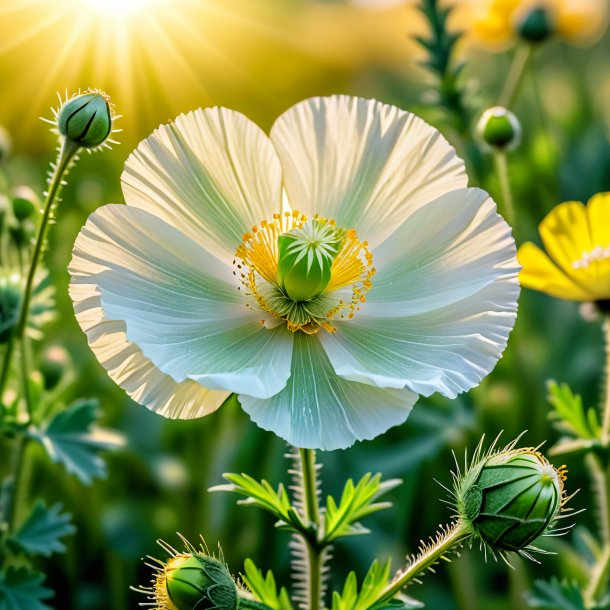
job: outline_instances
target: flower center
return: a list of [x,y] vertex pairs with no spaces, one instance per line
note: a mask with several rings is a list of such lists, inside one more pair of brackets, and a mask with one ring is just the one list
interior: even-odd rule
[[331,333],[335,330],[330,321],[334,318],[351,318],[365,300],[365,294],[372,284],[371,279],[375,272],[367,242],[359,240],[355,230],[338,228],[335,221],[315,216],[309,220],[297,211],[274,214],[272,221],[264,221],[244,235],[236,253],[235,265],[243,286],[259,307],[280,321],[285,321],[288,329],[294,332],[300,330],[312,334],[323,328]]
[[581,259],[577,260],[572,263],[572,267],[575,269],[588,268],[591,264],[604,261],[610,259],[610,246],[606,247],[606,248],[598,246],[589,252],[583,252]]

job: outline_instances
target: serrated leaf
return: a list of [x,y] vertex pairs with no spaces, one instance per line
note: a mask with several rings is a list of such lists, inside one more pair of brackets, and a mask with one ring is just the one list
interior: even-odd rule
[[382,565],[375,560],[371,566],[365,577],[360,590],[358,590],[358,585],[355,573],[351,571],[346,580],[342,592],[334,592],[332,602],[332,610],[367,610],[371,609],[380,610],[389,606],[389,602],[377,605],[373,605],[390,581],[390,563],[389,561]]
[[558,384],[551,381],[548,385],[549,394],[548,399],[553,408],[549,416],[558,430],[567,434],[582,439],[595,440],[599,437],[600,426],[597,414],[594,408],[585,409],[580,395],[574,394],[567,384]]
[[561,581],[554,577],[550,581],[538,580],[535,581],[535,591],[528,599],[528,604],[534,608],[542,608],[548,610],[586,610],[580,589],[575,582]]
[[280,521],[277,526],[289,528],[294,531],[304,531],[306,527],[296,510],[292,507],[289,496],[281,483],[276,491],[266,480],[258,481],[246,474],[225,473],[223,476],[230,484],[214,486],[208,491],[227,491],[246,496],[244,500],[238,502],[243,505],[259,507],[275,515]]
[[366,473],[355,486],[351,479],[346,483],[338,506],[332,496],[327,498],[325,517],[324,542],[330,542],[340,537],[369,533],[369,530],[360,524],[359,520],[370,514],[391,507],[391,502],[375,502],[379,497],[402,483],[398,478],[382,482],[380,473],[374,476],[370,473]]
[[0,610],[50,610],[50,607],[43,603],[43,600],[50,598],[53,594],[51,590],[42,586],[45,578],[43,574],[21,568],[19,569],[9,568],[4,574],[0,574]]
[[251,559],[246,559],[244,566],[245,573],[241,575],[244,583],[257,600],[268,606],[274,610],[293,610],[287,591],[283,587],[278,591],[274,576],[272,572],[268,571],[265,578],[262,572],[254,563]]
[[75,533],[76,529],[71,522],[71,515],[67,513],[61,513],[62,506],[59,502],[48,509],[44,501],[38,500],[31,510],[30,514],[10,540],[22,550],[31,555],[40,555],[48,557],[54,553],[63,553],[66,549],[65,545],[61,542],[61,538]]
[[98,454],[100,451],[116,449],[124,444],[124,437],[117,432],[100,428],[95,425],[98,418],[98,402],[94,400],[79,400],[53,417],[44,429],[31,431],[29,435],[43,445],[52,461],[63,464],[68,472],[75,475],[83,484],[90,484],[93,478],[106,476],[106,467],[104,461]]

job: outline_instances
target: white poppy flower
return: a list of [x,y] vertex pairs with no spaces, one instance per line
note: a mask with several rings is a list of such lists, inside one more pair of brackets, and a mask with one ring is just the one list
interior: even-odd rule
[[122,180],[126,205],[105,205],[93,213],[77,238],[70,268],[70,292],[79,322],[96,356],[111,376],[134,400],[169,418],[197,418],[213,412],[233,392],[253,421],[299,447],[329,449],[349,447],[355,440],[373,438],[405,420],[418,396],[439,392],[450,398],[476,385],[491,371],[504,349],[516,315],[518,265],[511,231],[486,193],[468,186],[464,164],[439,132],[414,115],[376,101],[338,96],[305,100],[282,114],[268,136],[242,114],[221,108],[193,111],[154,131],[127,160]]

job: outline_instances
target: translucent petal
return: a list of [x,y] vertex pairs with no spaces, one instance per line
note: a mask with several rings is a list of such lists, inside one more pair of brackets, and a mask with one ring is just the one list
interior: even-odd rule
[[71,269],[74,284],[90,284],[96,286],[105,318],[125,323],[125,335],[161,372],[179,382],[193,380],[210,389],[238,392],[246,390],[255,396],[269,397],[283,388],[290,373],[292,334],[282,328],[266,330],[257,311],[248,309],[243,296],[238,291],[230,268],[180,232],[148,212],[126,206],[112,205],[102,207],[92,214],[76,241]]
[[124,196],[128,205],[144,209],[163,219],[217,256],[228,261],[232,259],[244,233],[263,219],[268,219],[281,209],[281,167],[276,153],[270,141],[260,128],[239,113],[222,108],[210,108],[181,115],[172,123],[160,127],[139,145],[127,160],[122,177]]
[[409,390],[381,389],[358,383],[349,382],[336,376],[318,338],[321,334],[311,336],[303,333],[295,333],[291,376],[285,388],[271,399],[263,400],[244,395],[238,397],[243,408],[260,427],[271,431],[298,447],[330,450],[350,447],[356,440],[371,439],[384,432],[389,428],[404,422],[417,398],[417,394]]
[[383,241],[406,218],[422,205],[449,191],[467,186],[464,163],[438,131],[417,117],[395,107],[372,100],[342,96],[312,98],[297,104],[278,118],[271,131],[271,138],[280,156],[287,195],[292,207],[309,215],[316,213],[336,220],[339,226],[356,229],[360,237],[374,247]]

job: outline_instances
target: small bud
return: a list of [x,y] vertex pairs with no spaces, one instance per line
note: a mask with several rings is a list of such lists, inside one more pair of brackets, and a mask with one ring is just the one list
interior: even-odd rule
[[14,188],[11,194],[12,198],[12,202],[13,214],[18,221],[22,221],[34,215],[40,208],[40,202],[37,196],[33,190],[25,185]]
[[531,43],[540,43],[548,39],[555,32],[555,25],[553,16],[547,7],[541,6],[535,6],[517,17],[516,27],[517,32],[522,39]]
[[102,144],[109,136],[112,130],[112,114],[108,98],[103,94],[96,91],[75,96],[64,103],[59,110],[57,117],[57,123],[60,134],[64,136],[69,140],[85,148],[94,148]]
[[0,124],[0,166],[9,157],[12,151],[12,139],[7,129]]
[[36,232],[36,228],[34,224],[29,218],[22,221],[18,221],[12,218],[8,225],[8,232],[15,245],[19,247],[25,247],[31,244],[33,238]]
[[340,249],[343,238],[342,232],[329,223],[321,220],[307,221],[302,227],[278,236],[278,282],[281,288],[291,300],[298,302],[307,301],[321,294],[330,282],[332,265]]
[[477,126],[477,132],[482,141],[492,150],[499,151],[505,151],[514,149],[519,145],[521,138],[521,128],[518,118],[509,110],[501,106],[497,106],[487,109],[482,115]]
[[17,274],[12,274],[8,275],[3,273],[0,276],[0,344],[4,344],[8,341],[17,325],[19,316],[19,312],[21,301],[21,292],[20,279]]
[[60,346],[53,346],[46,349],[39,364],[39,369],[43,377],[45,389],[49,390],[54,388],[62,378],[70,362],[69,356],[66,350]]
[[538,452],[533,449],[508,449],[486,457],[472,466],[461,481],[458,491],[458,510],[462,518],[470,524],[475,534],[494,551],[521,551],[543,534],[558,515],[563,503],[563,483],[565,476],[563,469],[557,470]]

